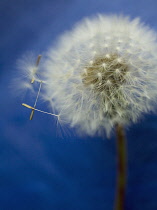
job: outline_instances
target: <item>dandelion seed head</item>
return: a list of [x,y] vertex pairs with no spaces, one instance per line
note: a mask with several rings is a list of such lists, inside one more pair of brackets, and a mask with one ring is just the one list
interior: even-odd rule
[[65,33],[59,38],[58,43],[54,49],[50,49],[47,54],[47,58],[43,64],[44,77],[45,81],[44,95],[48,98],[53,99],[53,105],[58,112],[61,120],[64,116],[64,121],[77,128],[81,133],[83,132],[89,135],[101,135],[105,131],[109,135],[115,124],[119,123],[128,125],[132,122],[136,122],[143,114],[155,110],[157,95],[157,46],[156,33],[148,27],[141,23],[138,18],[132,20],[128,17],[112,15],[108,16],[102,15],[98,15],[91,18],[86,18],[79,23],[70,31]]

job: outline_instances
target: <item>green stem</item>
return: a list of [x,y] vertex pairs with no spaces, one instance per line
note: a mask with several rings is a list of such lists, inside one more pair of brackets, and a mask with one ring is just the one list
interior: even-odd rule
[[119,124],[117,124],[116,127],[117,146],[117,188],[116,195],[115,206],[115,210],[124,210],[125,195],[126,189],[126,171],[127,167],[126,152],[126,141],[123,126]]

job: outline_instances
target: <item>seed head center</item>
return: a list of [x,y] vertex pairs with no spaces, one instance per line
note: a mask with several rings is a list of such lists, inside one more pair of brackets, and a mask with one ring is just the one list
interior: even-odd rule
[[82,75],[82,81],[85,86],[91,86],[91,84],[93,88],[96,92],[100,92],[104,91],[108,92],[109,91],[109,87],[113,89],[114,88],[119,88],[125,81],[125,76],[128,70],[128,67],[124,60],[116,54],[107,54],[106,56],[98,57],[91,61],[90,62],[85,68],[85,70]]
[[114,54],[107,54],[107,55],[100,57],[95,58],[95,59],[86,66],[84,71],[81,76],[82,76],[82,82],[84,86],[90,88],[96,95],[100,95],[101,96],[99,100],[100,104],[101,104],[102,110],[103,115],[108,118],[111,119],[117,116],[121,116],[123,112],[124,111],[121,111],[126,109],[127,105],[125,98],[122,92],[121,86],[125,83],[126,79],[126,74],[128,71],[128,66],[124,59],[119,56],[120,55]]

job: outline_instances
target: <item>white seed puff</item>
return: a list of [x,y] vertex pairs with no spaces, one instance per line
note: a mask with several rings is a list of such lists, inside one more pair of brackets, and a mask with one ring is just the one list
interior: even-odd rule
[[50,101],[53,109],[57,110],[60,120],[69,123],[71,127],[76,127],[81,133],[85,133],[89,135],[102,135],[105,129],[108,136],[116,123],[127,125],[138,120],[143,114],[155,110],[157,98],[157,48],[156,33],[148,27],[141,23],[139,19],[130,20],[128,17],[112,15],[108,16],[102,15],[98,15],[92,18],[87,18],[78,23],[71,31],[65,33],[59,38],[58,42],[54,48],[48,50],[47,57],[42,65],[43,79],[45,81],[43,98]]

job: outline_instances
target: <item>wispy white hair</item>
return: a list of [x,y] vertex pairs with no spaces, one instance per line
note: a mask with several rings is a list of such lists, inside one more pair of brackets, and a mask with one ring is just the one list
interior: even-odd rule
[[[127,125],[138,120],[143,114],[155,110],[157,97],[157,48],[156,33],[137,19],[132,20],[128,17],[113,15],[107,16],[100,14],[91,18],[87,18],[76,24],[72,30],[65,33],[59,38],[55,47],[48,49],[47,56],[42,66],[42,79],[45,83],[43,97],[46,100],[50,101],[52,108],[57,110],[60,120],[69,123],[71,127],[76,127],[81,133],[85,133],[89,135],[102,135],[105,129],[108,135],[116,123]],[[101,58],[106,59],[114,56],[114,60],[106,60],[111,65],[107,69],[101,67],[105,64],[100,62],[95,71],[96,82],[91,82],[93,78],[89,78],[82,75],[88,75],[91,68],[96,59]],[[115,83],[111,84],[109,77],[116,78],[117,73],[121,76],[120,71],[124,65],[128,67],[123,78],[123,82],[117,86]],[[122,67],[118,70],[113,67],[119,63],[122,63]],[[87,86],[83,81],[85,79],[90,81]],[[110,74],[105,74],[108,70]],[[100,89],[97,88],[100,84]]]

